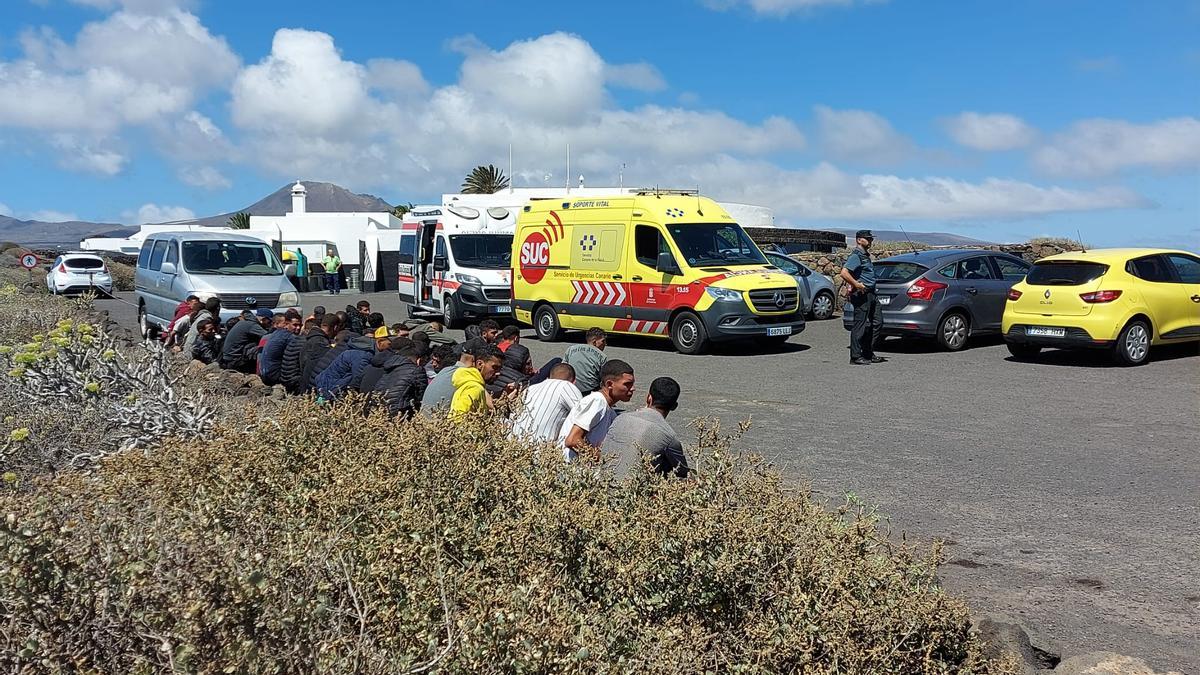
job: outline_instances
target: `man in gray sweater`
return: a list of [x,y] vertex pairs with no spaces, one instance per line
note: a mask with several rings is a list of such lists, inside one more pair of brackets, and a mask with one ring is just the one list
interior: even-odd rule
[[680,391],[679,384],[671,377],[659,377],[652,382],[646,401],[646,407],[640,410],[619,414],[610,426],[602,447],[602,453],[605,458],[614,460],[610,467],[618,477],[626,477],[647,458],[654,472],[664,477],[675,476],[682,478],[688,476],[689,468],[679,439],[673,429],[666,421],[666,417],[677,408]]

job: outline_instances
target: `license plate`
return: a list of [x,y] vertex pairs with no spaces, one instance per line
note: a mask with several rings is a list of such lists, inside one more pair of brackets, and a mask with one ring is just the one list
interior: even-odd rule
[[511,306],[491,306],[490,309],[491,313],[495,313],[499,314],[506,313],[511,313]]
[[1051,337],[1065,337],[1065,328],[1032,327],[1031,326],[1026,328],[1026,333],[1028,336]]
[[889,296],[882,296],[878,297],[878,303],[882,306],[890,305],[891,297]]
[[792,334],[792,326],[784,326],[782,327],[772,327],[767,329],[767,336],[784,336]]

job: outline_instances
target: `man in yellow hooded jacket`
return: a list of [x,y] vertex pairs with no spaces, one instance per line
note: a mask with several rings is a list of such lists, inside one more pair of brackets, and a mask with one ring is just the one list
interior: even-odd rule
[[450,407],[451,416],[456,417],[469,413],[483,412],[492,408],[493,402],[484,385],[494,381],[499,375],[503,364],[504,354],[499,348],[493,345],[487,345],[476,348],[474,366],[459,367],[453,374],[451,381],[455,388]]

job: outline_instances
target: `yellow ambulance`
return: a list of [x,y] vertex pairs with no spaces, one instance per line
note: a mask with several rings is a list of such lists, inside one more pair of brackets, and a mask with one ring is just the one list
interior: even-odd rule
[[649,190],[605,197],[532,199],[519,216],[513,246],[512,304],[516,320],[533,326],[540,340],[556,340],[564,329],[584,330],[597,326],[611,332],[670,338],[679,353],[701,354],[711,342],[745,338],[775,345],[802,331],[805,325],[799,302],[799,289],[793,277],[772,266],[733,218],[713,200],[685,191]]

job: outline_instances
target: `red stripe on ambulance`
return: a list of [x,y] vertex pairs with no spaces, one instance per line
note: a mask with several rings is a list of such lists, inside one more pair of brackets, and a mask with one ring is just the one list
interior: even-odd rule
[[623,284],[610,282],[572,280],[571,284],[574,291],[571,302],[577,304],[616,305],[623,305],[628,295]]

